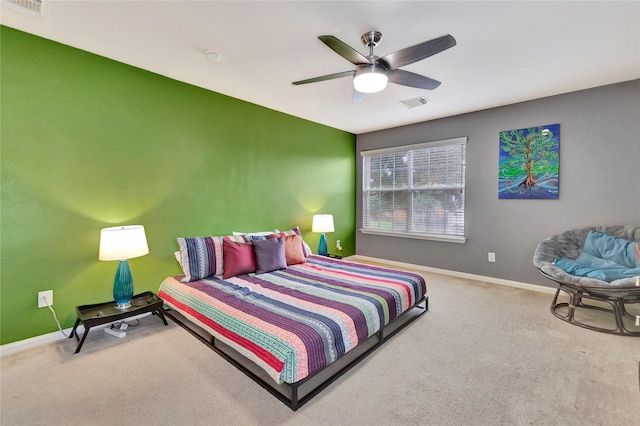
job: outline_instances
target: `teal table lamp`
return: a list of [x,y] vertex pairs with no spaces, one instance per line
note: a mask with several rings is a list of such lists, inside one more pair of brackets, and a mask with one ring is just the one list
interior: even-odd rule
[[325,232],[335,232],[334,226],[333,215],[329,214],[320,214],[313,216],[312,225],[312,232],[316,232],[321,233],[320,239],[318,247],[318,254],[325,256],[328,254],[327,244],[325,234]]
[[116,308],[122,310],[129,308],[131,305],[130,301],[134,293],[134,285],[127,259],[143,256],[149,253],[144,227],[140,225],[132,225],[128,226],[123,226],[104,228],[101,230],[99,251],[99,260],[104,261],[110,261],[119,260],[119,263],[114,281],[113,294],[115,300],[117,304]]

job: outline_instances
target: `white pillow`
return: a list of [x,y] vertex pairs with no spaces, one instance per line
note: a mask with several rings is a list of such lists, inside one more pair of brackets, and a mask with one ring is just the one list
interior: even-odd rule
[[257,236],[265,236],[270,235],[275,233],[272,231],[251,232],[250,233],[244,232],[239,232],[233,231],[233,236],[244,236],[248,235],[249,237],[254,235]]

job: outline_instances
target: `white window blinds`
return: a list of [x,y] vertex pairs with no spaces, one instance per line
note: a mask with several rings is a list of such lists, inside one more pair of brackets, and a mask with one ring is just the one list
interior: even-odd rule
[[464,203],[466,138],[458,138],[444,141],[361,152],[363,159],[363,232],[370,231],[406,236],[427,237],[431,236],[446,239],[453,237],[464,237]]

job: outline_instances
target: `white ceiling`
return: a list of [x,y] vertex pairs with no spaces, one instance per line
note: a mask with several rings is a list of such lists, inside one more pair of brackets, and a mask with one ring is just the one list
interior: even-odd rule
[[[289,114],[357,134],[479,110],[572,91],[640,78],[640,1],[569,2],[399,1],[284,1],[75,1],[43,0],[44,17],[33,16],[18,11],[2,2],[0,23],[175,79]],[[370,30],[382,31],[382,41],[374,52],[379,56],[449,33],[456,38],[457,46],[403,68],[441,81],[443,85],[432,91],[417,89],[391,84],[382,92],[370,95],[362,104],[351,104],[352,84],[350,77],[293,87],[293,81],[354,69],[352,65],[317,39],[318,35],[333,35],[365,55],[368,51],[360,42],[361,34]],[[408,110],[399,101],[424,95],[431,103]],[[207,60],[206,50],[217,51],[222,56],[218,62]]]

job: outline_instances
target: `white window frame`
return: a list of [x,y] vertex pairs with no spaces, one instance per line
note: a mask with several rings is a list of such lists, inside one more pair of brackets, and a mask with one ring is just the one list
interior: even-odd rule
[[[362,163],[362,222],[363,226],[359,231],[364,234],[370,234],[419,239],[461,243],[466,243],[464,232],[464,201],[466,197],[465,190],[466,158],[466,137],[402,146],[371,150],[361,151]],[[462,182],[455,185],[443,185],[418,188],[414,188],[412,175],[413,169],[413,162],[407,171],[407,186],[402,188],[395,188],[395,169],[394,173],[394,188],[383,190],[393,192],[407,192],[411,194],[415,191],[451,189],[460,190],[462,195],[462,232],[458,231],[438,233],[417,232],[410,229],[412,225],[411,215],[413,214],[412,200],[411,196],[406,197],[408,206],[406,210],[393,210],[393,215],[397,211],[405,212],[407,216],[406,223],[406,229],[392,229],[369,225],[368,215],[371,210],[369,202],[371,192],[380,192],[380,188],[370,189],[370,183],[371,177],[369,164],[372,157],[383,154],[402,153],[410,159],[415,151],[432,149],[451,145],[459,145],[462,150],[462,161],[443,163],[450,167],[458,167],[457,171],[462,177]]]

